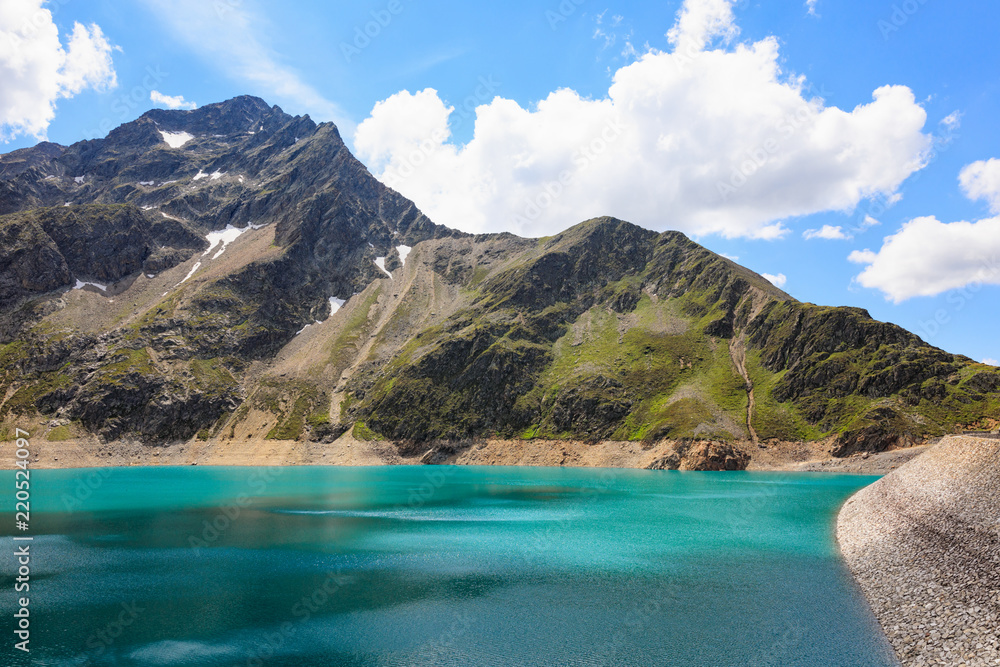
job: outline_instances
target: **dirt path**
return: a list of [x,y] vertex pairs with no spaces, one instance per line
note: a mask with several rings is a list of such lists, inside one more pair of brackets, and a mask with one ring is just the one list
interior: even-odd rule
[[746,351],[745,338],[745,334],[741,333],[740,335],[733,338],[730,343],[730,355],[739,373],[745,381],[748,400],[746,422],[747,428],[753,443],[758,445],[759,441],[758,436],[752,424],[755,407],[755,400],[753,383],[746,369],[745,360]]

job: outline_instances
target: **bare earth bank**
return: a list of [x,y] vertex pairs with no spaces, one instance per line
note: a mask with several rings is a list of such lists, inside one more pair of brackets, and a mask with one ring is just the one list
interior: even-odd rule
[[[163,446],[149,446],[132,440],[102,443],[95,439],[48,440],[45,429],[33,429],[29,439],[32,468],[66,468],[168,465],[261,466],[308,465],[341,465],[348,466],[429,464],[600,467],[721,470],[734,469],[871,474],[886,474],[926,450],[926,446],[839,458],[830,455],[832,442],[700,442],[694,443],[665,440],[654,443],[603,441],[595,443],[566,440],[507,440],[491,439],[403,446],[383,441],[361,441],[347,433],[332,443],[251,439],[194,440]],[[4,470],[13,467],[13,458],[7,457],[0,464]]]

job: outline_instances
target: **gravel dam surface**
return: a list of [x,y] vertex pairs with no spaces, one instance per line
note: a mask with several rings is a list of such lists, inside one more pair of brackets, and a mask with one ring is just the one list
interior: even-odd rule
[[851,497],[839,513],[837,536],[843,553],[903,665],[1000,665],[1000,440],[955,436],[946,438],[919,457]]

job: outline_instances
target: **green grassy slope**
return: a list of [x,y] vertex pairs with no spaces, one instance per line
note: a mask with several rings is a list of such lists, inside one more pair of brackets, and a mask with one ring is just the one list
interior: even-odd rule
[[375,378],[357,378],[353,384],[367,388],[344,416],[387,438],[414,441],[482,436],[643,440],[663,438],[749,439],[747,385],[734,356],[738,347],[756,398],[751,424],[759,439],[814,440],[837,435],[841,453],[988,424],[1000,416],[1000,372],[932,347],[894,325],[877,322],[859,309],[821,307],[795,301],[760,278],[675,233],[656,235],[610,218],[586,222],[525,252],[502,271],[472,285],[472,305],[434,329],[419,332]]

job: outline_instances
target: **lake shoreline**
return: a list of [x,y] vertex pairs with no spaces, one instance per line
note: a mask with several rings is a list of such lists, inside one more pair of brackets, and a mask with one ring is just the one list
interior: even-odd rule
[[[125,440],[103,443],[95,438],[47,441],[44,429],[33,429],[30,440],[31,468],[42,469],[147,466],[363,466],[435,464],[552,467],[590,467],[648,469],[781,471],[790,472],[825,472],[883,476],[929,449],[929,444],[877,453],[859,453],[841,459],[831,456],[832,441],[800,442],[730,443],[711,441],[694,443],[665,440],[654,443],[607,441],[479,439],[459,442],[437,442],[399,447],[393,442],[360,440],[347,433],[332,443],[259,439],[190,441],[166,445],[150,445]],[[12,461],[3,461],[0,469],[12,469]]]

